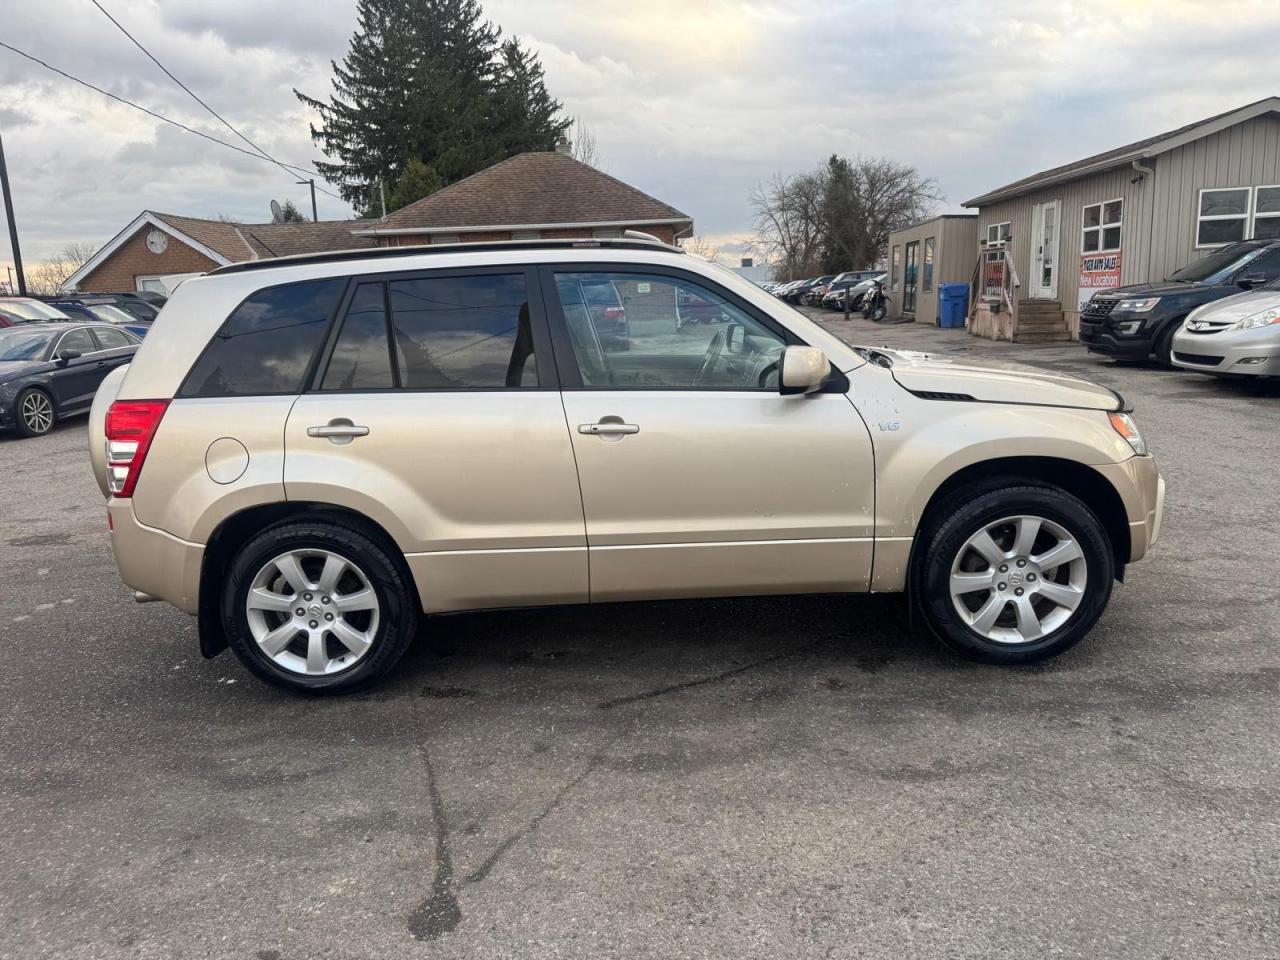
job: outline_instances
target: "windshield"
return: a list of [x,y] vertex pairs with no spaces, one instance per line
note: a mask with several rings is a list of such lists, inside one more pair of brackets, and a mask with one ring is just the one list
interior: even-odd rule
[[138,318],[115,306],[108,304],[88,304],[88,309],[101,320],[116,324],[135,324],[139,322]]
[[62,320],[69,319],[66,314],[41,302],[32,300],[0,300],[0,309],[26,320]]
[[26,331],[19,327],[0,331],[0,361],[31,360],[41,357],[51,340],[56,334],[48,332]]
[[1259,256],[1267,248],[1251,245],[1235,244],[1212,253],[1202,259],[1181,268],[1166,279],[1176,282],[1218,282]]

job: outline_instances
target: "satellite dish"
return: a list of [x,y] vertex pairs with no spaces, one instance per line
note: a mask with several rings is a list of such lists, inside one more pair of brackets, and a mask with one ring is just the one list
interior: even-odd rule
[[272,214],[272,223],[283,223],[283,211],[280,204],[276,199],[271,199],[270,207]]

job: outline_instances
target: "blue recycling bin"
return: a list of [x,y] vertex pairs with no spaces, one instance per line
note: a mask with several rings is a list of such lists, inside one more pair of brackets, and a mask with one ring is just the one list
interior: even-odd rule
[[940,303],[938,326],[945,328],[963,328],[965,324],[969,287],[968,283],[945,283],[939,285]]

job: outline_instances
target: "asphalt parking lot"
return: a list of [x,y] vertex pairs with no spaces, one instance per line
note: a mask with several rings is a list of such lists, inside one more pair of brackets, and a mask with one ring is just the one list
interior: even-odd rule
[[464,615],[432,621],[386,685],[337,701],[292,698],[257,683],[230,656],[201,660],[192,621],[164,605],[135,606],[113,569],[101,499],[89,472],[83,418],[34,441],[0,437],[0,633],[1,637],[0,957],[242,957],[254,960],[428,957],[1275,957],[1280,954],[1280,658],[1275,641],[1280,575],[1280,390],[1216,383],[1204,377],[1099,362],[1075,344],[1019,347],[926,328],[834,321],[831,327],[855,341],[1030,363],[1099,379],[1129,397],[1170,486],[1162,540],[1148,561],[1134,566],[1093,636],[1062,658],[1034,669],[973,666],[910,631],[892,598],[797,598],[645,604]]

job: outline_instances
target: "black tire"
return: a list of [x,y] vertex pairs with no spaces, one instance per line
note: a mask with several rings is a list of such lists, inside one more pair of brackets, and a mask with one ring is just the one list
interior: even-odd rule
[[[419,603],[416,590],[393,546],[352,525],[326,519],[310,521],[288,521],[267,529],[242,546],[233,560],[221,595],[220,612],[228,643],[242,663],[259,678],[278,687],[307,694],[342,694],[366,685],[383,677],[403,655],[415,635],[419,617]],[[245,606],[248,591],[256,574],[274,558],[293,550],[328,550],[356,564],[366,576],[380,604],[378,627],[368,650],[348,669],[316,676],[305,675],[282,668],[262,651],[251,633]]]
[[[30,387],[19,393],[15,402],[14,412],[17,433],[21,436],[27,438],[45,435],[49,432],[56,421],[56,406],[51,396],[43,389],[36,387]],[[43,429],[33,428],[27,421],[23,414],[23,405],[29,397],[42,397],[47,402],[50,413],[50,418],[47,425]]]
[[1181,319],[1169,323],[1158,337],[1156,342],[1154,351],[1157,362],[1163,367],[1172,369],[1174,366],[1172,360],[1172,341],[1175,334],[1181,325]]
[[[1027,478],[1009,478],[961,487],[929,511],[921,532],[912,572],[913,601],[935,635],[947,646],[969,658],[983,662],[1007,665],[1033,663],[1055,656],[1074,646],[1092,629],[1108,604],[1114,578],[1114,556],[1103,524],[1085,503],[1063,489]],[[1081,548],[1087,571],[1083,597],[1067,622],[1039,639],[1014,645],[989,639],[965,624],[954,606],[950,591],[951,568],[964,544],[984,526],[1016,514],[1043,518],[1065,528]]]

